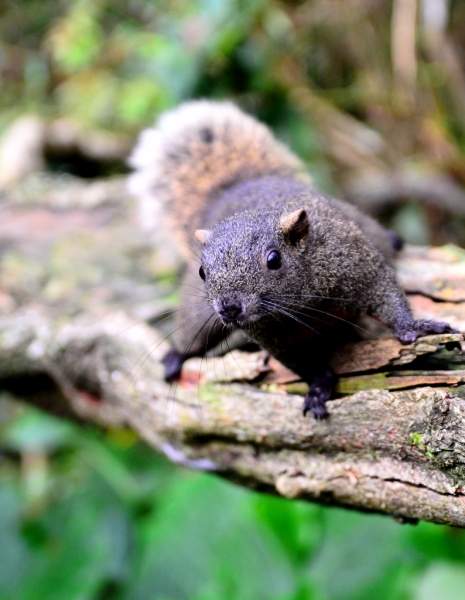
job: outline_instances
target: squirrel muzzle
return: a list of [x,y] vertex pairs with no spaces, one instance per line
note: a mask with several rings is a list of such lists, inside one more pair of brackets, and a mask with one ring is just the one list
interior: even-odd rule
[[228,323],[232,323],[243,320],[245,316],[245,312],[242,303],[236,300],[224,299],[220,301],[219,311],[218,309],[217,311],[223,322]]

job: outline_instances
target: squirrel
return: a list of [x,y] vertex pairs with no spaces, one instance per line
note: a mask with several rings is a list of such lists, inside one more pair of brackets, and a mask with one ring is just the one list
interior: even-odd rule
[[[189,357],[203,355],[237,328],[303,379],[309,386],[303,405],[304,416],[309,411],[317,420],[328,416],[326,403],[334,392],[335,376],[328,363],[331,353],[352,335],[350,324],[361,315],[369,315],[387,325],[401,343],[411,343],[422,335],[455,332],[447,323],[414,319],[391,262],[401,245],[400,239],[352,205],[328,196],[314,188],[302,162],[263,125],[230,102],[199,100],[188,102],[162,115],[156,126],[143,132],[130,158],[130,165],[136,169],[130,178],[130,190],[139,198],[142,217],[147,224],[157,218],[161,206],[166,228],[178,242],[187,260],[181,304],[173,337],[174,347],[164,356],[165,380],[172,381],[180,377],[183,362]],[[200,263],[190,255],[189,248],[194,235],[200,248]],[[197,319],[202,323],[193,333]]]

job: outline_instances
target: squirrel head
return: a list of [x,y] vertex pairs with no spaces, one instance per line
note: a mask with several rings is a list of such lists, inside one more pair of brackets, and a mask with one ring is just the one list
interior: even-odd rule
[[308,247],[311,235],[311,225],[308,213],[304,208],[283,212],[272,210],[265,214],[260,211],[242,211],[222,221],[211,230],[196,230],[195,235],[202,248],[200,276],[204,281],[207,298],[223,323],[246,328],[249,324],[295,305],[296,295],[302,288],[303,276],[308,277],[308,268],[302,258]]

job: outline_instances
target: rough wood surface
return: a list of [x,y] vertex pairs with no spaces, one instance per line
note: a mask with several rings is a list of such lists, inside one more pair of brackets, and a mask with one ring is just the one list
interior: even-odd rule
[[[164,384],[160,359],[168,346],[165,313],[175,306],[174,281],[167,275],[177,263],[163,233],[150,239],[138,229],[131,204],[117,182],[109,182],[101,201],[86,205],[58,206],[51,191],[40,197],[21,196],[22,191],[4,192],[0,202],[0,389],[58,414],[113,427],[128,426],[172,460],[194,468],[210,470],[241,484],[291,497],[392,514],[402,520],[421,519],[465,527],[465,357],[459,349],[461,335],[428,336],[407,347],[390,338],[366,340],[338,350],[332,362],[339,375],[338,398],[329,402],[329,418],[321,423],[300,414],[304,384],[265,353],[235,350],[223,357],[189,360],[178,385]],[[465,330],[465,252],[453,246],[439,249],[408,249],[398,261],[399,274],[418,317],[447,319],[458,329]]]

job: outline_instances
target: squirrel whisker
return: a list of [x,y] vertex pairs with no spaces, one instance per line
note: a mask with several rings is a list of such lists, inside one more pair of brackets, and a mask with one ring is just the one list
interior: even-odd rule
[[[215,314],[212,310],[212,312],[199,328],[195,334],[192,337],[190,341],[186,346],[183,351],[179,356],[176,356],[177,363],[174,365],[169,365],[173,368],[180,371],[182,365],[192,346],[198,338],[201,333],[211,319]],[[179,383],[179,378],[177,377],[171,379],[169,388],[167,396],[167,402],[171,399],[172,401],[176,400],[177,387]],[[174,392],[172,397],[170,397],[171,389],[174,382]]]
[[[162,343],[168,339],[174,334],[182,327],[197,317],[211,308],[209,305],[197,313],[189,316],[182,320],[178,325],[171,333],[163,337],[158,343],[154,342],[151,345],[133,365],[127,374],[128,377],[131,372],[143,356],[146,355],[144,359],[137,368],[135,372],[131,376],[126,387],[126,390],[138,372],[153,353]],[[154,344],[156,344],[154,348]]]

